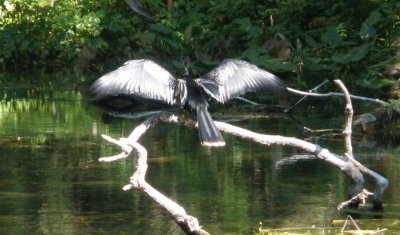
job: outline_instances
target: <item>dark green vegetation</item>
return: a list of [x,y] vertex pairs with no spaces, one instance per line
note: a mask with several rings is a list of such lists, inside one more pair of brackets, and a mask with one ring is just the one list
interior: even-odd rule
[[[147,23],[131,11],[123,0],[72,0],[58,1],[52,6],[50,0],[0,0],[0,68],[1,72],[38,70],[51,71],[91,71],[91,79],[130,58],[154,57],[177,73],[181,70],[183,57],[192,56],[194,71],[199,74],[226,57],[242,58],[277,73],[287,81],[306,90],[325,79],[342,78],[348,86],[361,94],[387,97],[388,91],[396,89],[395,79],[385,72],[386,66],[395,62],[396,38],[399,34],[399,1],[310,1],[306,0],[274,2],[250,1],[174,1],[170,9],[160,1],[141,1],[146,8],[157,16],[158,21],[154,24]],[[81,96],[74,91],[50,91],[38,87],[37,81],[45,81],[54,90],[54,80],[65,82],[69,76],[55,76],[51,73],[45,77],[22,77],[30,83],[28,88],[15,90],[4,83],[18,80],[5,74],[1,75],[2,95],[0,122],[1,137],[0,166],[0,233],[16,234],[27,232],[58,234],[131,232],[156,234],[160,231],[174,233],[180,229],[169,221],[155,204],[138,193],[126,193],[119,190],[127,181],[133,168],[131,159],[110,165],[97,164],[98,157],[115,153],[115,149],[100,140],[99,134],[104,133],[117,137],[124,135],[137,123],[104,117],[80,100]],[[265,228],[328,226],[331,218],[344,218],[343,214],[335,215],[335,206],[347,198],[347,185],[344,175],[336,169],[318,160],[313,160],[286,165],[276,170],[276,162],[298,152],[292,149],[262,146],[231,137],[226,138],[230,145],[224,150],[209,150],[201,147],[195,130],[165,125],[159,125],[141,140],[146,147],[151,147],[148,180],[167,195],[177,200],[212,233],[249,233],[262,221]],[[363,136],[354,141],[354,149],[359,160],[372,169],[387,176],[391,183],[384,197],[385,211],[379,214],[384,221],[398,218],[399,173],[398,136],[393,136],[389,139],[367,138]],[[289,120],[278,118],[273,120],[256,120],[237,123],[244,127],[262,132],[303,137]],[[338,127],[342,124],[330,119],[340,117],[337,104],[329,108],[335,112],[325,113],[318,107],[309,111],[318,110],[320,116],[299,115],[306,126],[315,128]],[[343,152],[341,141],[321,139],[317,142],[335,152]],[[372,215],[361,217],[368,220],[376,216]]]
[[[120,150],[100,139],[100,134],[104,133],[117,138],[127,135],[142,120],[125,120],[108,117],[84,101],[81,94],[71,89],[53,84],[48,87],[29,84],[3,84],[0,94],[0,224],[0,234],[182,234],[181,230],[155,203],[139,192],[125,192],[121,190],[135,169],[131,158],[108,164],[98,162],[98,157],[116,154]],[[345,212],[336,213],[336,205],[347,199],[348,187],[345,175],[336,168],[318,159],[298,161],[288,161],[289,156],[303,153],[291,148],[275,146],[265,146],[224,134],[227,145],[222,149],[209,149],[202,147],[198,139],[197,130],[175,125],[159,124],[147,132],[139,141],[149,150],[149,167],[146,179],[159,190],[185,207],[187,212],[197,217],[206,230],[213,234],[253,234],[261,221],[265,230],[276,229],[270,234],[277,234],[285,232],[301,234],[338,234],[346,217]],[[373,214],[364,211],[371,206],[369,198],[361,218],[362,222],[357,222],[361,229],[388,228],[387,234],[399,233],[400,158],[398,153],[399,139],[364,138],[353,139],[354,150],[358,161],[390,178],[390,185],[384,196],[385,212]],[[263,133],[278,134],[303,138],[303,136],[291,120],[278,116],[239,121],[235,125]],[[300,121],[311,128],[339,128],[342,124],[342,115],[321,112],[317,105],[318,113],[309,112],[300,115]],[[320,138],[317,143],[337,153],[344,152],[341,139]],[[49,78],[29,76],[35,80],[46,80]],[[333,218],[335,222],[333,229],[330,222]],[[367,188],[374,188],[371,181]],[[57,81],[64,76],[54,77]],[[10,81],[16,78],[4,77]],[[346,229],[355,229],[349,225]],[[252,113],[246,112],[247,118]]]
[[152,56],[162,61],[169,61],[169,66],[177,71],[182,65],[182,57],[191,56],[194,62],[193,69],[199,73],[203,73],[205,68],[227,57],[244,59],[278,73],[299,86],[306,88],[325,79],[341,78],[354,88],[366,88],[383,93],[395,87],[395,80],[390,79],[389,72],[384,73],[386,66],[395,62],[396,36],[400,36],[400,21],[398,12],[400,2],[396,0],[342,1],[314,1],[302,0],[280,1],[231,1],[227,0],[215,1],[190,1],[180,0],[172,1],[170,6],[165,5],[167,1],[139,1],[157,17],[157,23],[148,23],[135,14],[123,0],[74,0],[58,1],[52,6],[50,0],[27,1],[23,0],[5,0],[0,5],[0,64],[4,70],[38,69],[43,68],[60,70],[60,68],[82,70],[91,69],[97,71],[104,66],[113,68],[129,58],[147,57]]

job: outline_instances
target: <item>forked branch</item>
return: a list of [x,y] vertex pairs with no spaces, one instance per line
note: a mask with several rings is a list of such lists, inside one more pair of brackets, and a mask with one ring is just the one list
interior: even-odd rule
[[163,112],[150,117],[132,131],[128,138],[121,138],[119,141],[105,135],[101,136],[108,141],[121,147],[122,151],[120,154],[113,156],[100,158],[99,161],[108,162],[117,160],[128,157],[132,151],[135,152],[137,162],[135,171],[127,185],[122,188],[126,191],[133,188],[144,192],[145,193],[163,208],[164,208],[171,217],[182,229],[186,234],[209,234],[201,228],[196,217],[191,216],[186,213],[185,209],[158,191],[146,182],[145,178],[147,170],[147,150],[142,145],[137,142],[141,136],[145,133],[148,128],[160,121],[169,122],[177,122],[177,116],[166,112]]
[[[316,97],[320,98],[337,97],[341,97],[345,96],[341,93],[333,92],[322,93],[318,93],[306,92],[298,90],[291,88],[288,87],[286,90],[291,93],[296,95],[303,96]],[[365,97],[353,95],[350,95],[350,98],[356,100],[365,101],[375,103],[382,105],[388,105],[390,104],[379,99],[376,99]]]
[[[277,135],[267,135],[254,132],[223,122],[214,122],[220,131],[237,136],[241,138],[249,139],[255,142],[266,145],[275,145],[288,146],[298,148],[334,165],[347,174],[351,181],[351,185],[350,196],[354,196],[363,191],[364,178],[362,172],[374,178],[376,182],[376,187],[374,193],[374,199],[381,202],[383,193],[388,185],[388,180],[375,172],[367,168],[353,158],[351,143],[351,123],[353,110],[351,104],[350,96],[344,86],[340,81],[334,81],[344,91],[347,103],[345,111],[347,117],[344,130],[346,150],[345,156],[338,155],[318,145],[292,137],[288,137]],[[123,149],[121,153],[117,155],[109,157],[103,157],[98,160],[108,162],[118,160],[128,157],[134,151],[137,157],[136,170],[130,179],[129,184],[123,187],[124,190],[137,189],[145,193],[166,210],[171,217],[183,230],[186,234],[208,234],[199,224],[196,218],[187,214],[184,208],[179,205],[153,188],[145,179],[147,168],[147,150],[138,142],[140,138],[150,127],[155,125],[159,122],[164,122],[188,126],[195,127],[195,123],[190,120],[184,120],[175,114],[168,112],[160,112],[150,117],[134,129],[128,137],[117,140],[105,135],[101,136],[107,140]]]

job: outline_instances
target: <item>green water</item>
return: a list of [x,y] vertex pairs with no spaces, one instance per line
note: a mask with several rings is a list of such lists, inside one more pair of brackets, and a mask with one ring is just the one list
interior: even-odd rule
[[[118,149],[99,138],[102,133],[115,137],[126,136],[141,120],[124,120],[105,116],[97,109],[85,101],[81,94],[73,89],[38,89],[33,86],[23,87],[5,87],[1,90],[0,123],[0,234],[182,234],[180,228],[153,202],[140,192],[135,191],[123,192],[122,188],[128,181],[134,169],[132,158],[112,163],[99,163],[97,158],[120,153]],[[149,150],[148,182],[184,207],[189,214],[197,217],[204,229],[213,234],[253,234],[260,221],[267,228],[307,228],[318,227],[329,229],[331,219],[345,219],[345,213],[336,213],[336,206],[348,198],[346,177],[335,168],[319,160],[309,160],[290,163],[277,168],[277,162],[294,154],[303,154],[294,149],[271,146],[264,146],[234,137],[225,135],[227,147],[210,149],[199,145],[197,130],[166,124],[160,124],[149,131],[140,141]],[[400,163],[398,149],[394,143],[390,148],[379,146],[380,140],[358,141],[354,142],[354,151],[358,159],[372,169],[386,176],[391,181],[384,198],[385,211],[378,215],[385,220],[393,220],[395,224],[386,234],[400,230],[397,219],[400,215],[399,197],[400,191]],[[268,119],[262,118],[237,122],[236,125],[264,133],[303,137],[292,122],[283,116]],[[340,128],[341,124],[320,115],[303,119],[307,126]],[[339,154],[343,152],[341,139],[326,140],[318,140],[319,144]],[[375,215],[363,215],[362,219],[371,219]],[[368,182],[369,189],[373,189]]]

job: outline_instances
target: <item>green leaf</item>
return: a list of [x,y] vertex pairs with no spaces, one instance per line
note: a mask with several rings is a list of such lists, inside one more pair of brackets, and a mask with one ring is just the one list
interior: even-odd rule
[[361,87],[372,89],[380,89],[384,87],[388,87],[393,86],[396,82],[396,81],[388,79],[361,79],[359,80],[355,83]]
[[25,40],[22,41],[20,48],[21,51],[26,51],[28,49],[30,42],[30,41],[25,39]]
[[376,32],[375,28],[363,22],[360,31],[360,38],[365,41],[373,40],[376,36]]
[[118,32],[124,32],[124,29],[119,23],[112,21],[108,24],[107,29],[110,30],[110,31],[115,33]]
[[[250,18],[246,17],[243,18],[235,19],[231,24],[227,26],[226,32],[233,37],[239,38],[244,36],[249,35],[250,31],[251,30],[253,26],[250,20]],[[253,33],[257,33],[255,30],[254,32],[250,32]]]
[[326,44],[331,45],[329,46],[335,47],[339,46],[343,44],[343,40],[342,39],[336,30],[332,29],[330,29],[330,30],[326,32],[321,35],[321,41]]
[[151,27],[151,29],[157,32],[167,35],[173,34],[174,31],[169,27],[166,26],[162,24],[153,24],[149,27]]
[[307,35],[306,34],[304,39],[306,43],[310,46],[314,48],[319,48],[321,45],[314,40],[311,36]]
[[185,44],[189,44],[189,43],[192,38],[193,32],[192,34],[193,30],[193,26],[192,24],[187,27],[186,28],[184,31],[184,42]]
[[144,32],[140,34],[139,35],[140,41],[143,42],[149,43],[154,42],[156,37],[155,34],[147,31]]
[[369,46],[370,48],[370,43],[365,43],[358,47],[355,47],[350,50],[346,53],[338,53],[334,54],[331,58],[334,62],[341,64],[347,64],[351,62],[355,62],[360,60],[366,56],[368,52]]
[[282,63],[282,61],[278,59],[272,58],[274,59],[269,59],[264,61],[263,65],[256,64],[262,67],[266,67],[266,68],[271,70],[275,72],[288,72],[296,70],[297,66],[297,64],[292,63],[288,62]]
[[243,52],[243,56],[249,60],[252,61],[257,61],[260,55],[261,48],[257,46],[253,45],[255,46],[252,46],[247,49]]
[[380,12],[376,11],[372,11],[369,16],[367,20],[364,22],[370,25],[373,25],[379,22],[381,19],[382,14]]
[[252,25],[252,24],[249,17],[245,17],[243,18],[242,18],[234,20],[232,24],[235,24],[240,26],[240,28],[244,29],[248,29],[253,26]]

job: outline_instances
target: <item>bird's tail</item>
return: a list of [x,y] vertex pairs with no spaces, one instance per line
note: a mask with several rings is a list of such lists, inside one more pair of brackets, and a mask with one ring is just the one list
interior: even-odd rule
[[212,118],[206,107],[198,107],[197,110],[197,117],[199,132],[200,138],[202,145],[209,146],[224,146],[225,142],[220,132],[217,127],[216,127]]

